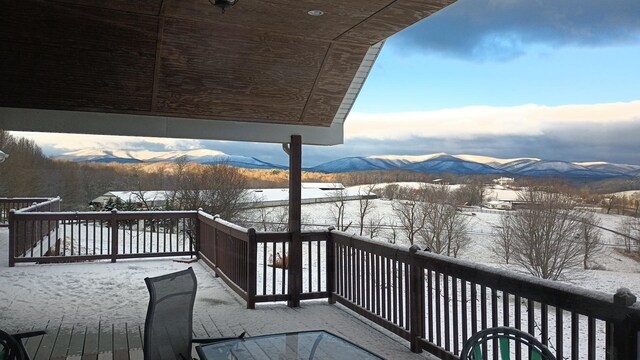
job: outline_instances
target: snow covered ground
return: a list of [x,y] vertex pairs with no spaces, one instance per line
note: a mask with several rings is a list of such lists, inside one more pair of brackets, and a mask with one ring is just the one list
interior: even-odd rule
[[[340,305],[332,305],[324,301],[304,302],[300,308],[293,309],[281,304],[259,304],[255,310],[246,310],[244,301],[233,293],[204,266],[198,262],[189,264],[175,262],[169,259],[135,260],[111,262],[92,262],[65,264],[20,264],[12,268],[8,268],[8,228],[0,228],[0,328],[11,333],[36,328],[41,329],[50,326],[81,324],[88,326],[97,326],[98,322],[116,324],[144,324],[148,301],[148,293],[143,279],[185,269],[192,265],[198,280],[198,289],[194,310],[194,325],[207,323],[220,334],[211,336],[234,336],[246,329],[249,336],[283,332],[324,329],[330,331],[389,359],[434,359],[427,354],[413,354],[409,350],[407,342],[371,323],[353,315]],[[203,333],[202,329],[193,329],[197,334]]]

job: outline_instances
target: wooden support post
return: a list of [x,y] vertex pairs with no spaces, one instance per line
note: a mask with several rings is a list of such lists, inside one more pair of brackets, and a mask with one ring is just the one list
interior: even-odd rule
[[118,231],[117,210],[113,209],[111,212],[112,215],[110,220],[111,232],[111,262],[115,264],[118,253]]
[[289,267],[288,272],[288,288],[289,296],[288,307],[299,307],[300,303],[300,294],[302,290],[302,255],[301,232],[301,177],[302,141],[300,135],[292,135],[289,147],[289,229],[291,237],[288,258],[288,263]]
[[333,227],[329,227],[327,234],[326,251],[326,280],[328,296],[328,302],[331,304],[335,304],[336,300],[335,294],[336,286],[336,274],[335,257],[335,253],[333,237],[331,232],[335,229]]
[[255,309],[255,301],[257,282],[257,244],[256,231],[253,227],[248,230],[248,235],[247,268],[247,309]]
[[[640,331],[640,320],[635,316],[627,316],[624,320],[613,323],[613,347],[606,358],[610,359],[640,359],[639,353]],[[637,299],[635,295],[625,288],[620,288],[614,295],[614,303],[622,307],[629,307],[636,303]]]
[[425,291],[424,287],[425,283],[424,271],[417,263],[414,257],[419,248],[418,246],[414,245],[409,250],[411,256],[410,271],[410,287],[409,291],[410,303],[410,307],[409,311],[410,317],[410,348],[412,352],[417,353],[423,352],[418,342],[421,337],[423,336],[425,320],[424,305]]

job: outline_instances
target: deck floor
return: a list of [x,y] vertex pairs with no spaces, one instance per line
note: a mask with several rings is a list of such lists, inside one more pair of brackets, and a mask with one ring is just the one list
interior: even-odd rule
[[22,265],[8,269],[6,258],[7,235],[5,229],[0,229],[0,309],[0,328],[11,333],[34,330],[46,329],[47,335],[32,338],[26,341],[26,347],[32,359],[142,359],[142,341],[148,298],[148,294],[143,280],[145,276],[156,276],[192,266],[198,279],[198,290],[194,311],[194,325],[193,332],[195,337],[224,337],[235,336],[246,330],[248,336],[307,330],[327,330],[388,359],[417,359],[432,358],[427,353],[415,354],[409,351],[409,343],[341,306],[328,304],[326,300],[304,301],[299,308],[290,308],[280,303],[258,304],[256,310],[247,310],[244,302],[207,268],[199,262],[188,264],[174,262],[170,259],[120,262],[42,265]]

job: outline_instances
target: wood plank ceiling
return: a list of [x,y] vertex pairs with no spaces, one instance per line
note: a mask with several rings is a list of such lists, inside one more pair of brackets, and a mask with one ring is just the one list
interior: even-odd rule
[[[371,46],[448,5],[455,0],[243,0],[223,14],[206,0],[67,0],[47,1],[25,0],[2,0],[0,11],[0,107],[63,110],[178,117],[186,118],[311,125],[329,127],[366,53]],[[317,9],[324,11],[324,16],[312,17],[306,12]]]

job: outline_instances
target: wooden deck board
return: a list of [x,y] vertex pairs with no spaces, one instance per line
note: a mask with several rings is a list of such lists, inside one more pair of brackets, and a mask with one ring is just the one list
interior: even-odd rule
[[129,353],[128,336],[126,326],[126,324],[122,323],[120,324],[114,324],[113,329],[113,360],[129,360]]
[[82,356],[82,360],[96,360],[98,356],[98,348],[99,330],[99,326],[94,327],[88,326],[86,330],[84,341],[84,346]]
[[109,360],[113,359],[113,328],[112,324],[101,322],[100,325],[99,335],[98,350],[98,360]]
[[127,324],[126,331],[127,329],[127,337],[129,349],[129,360],[141,360],[144,358],[143,353],[143,345],[141,329],[143,326],[141,328],[140,324]]
[[87,326],[80,324],[75,324],[72,329],[72,332],[68,348],[67,356],[66,360],[81,360],[83,352],[86,332]]
[[68,325],[61,325],[59,329],[57,337],[51,355],[51,359],[56,360],[62,360],[66,359],[68,353],[70,342],[72,335],[73,327]]
[[47,334],[43,336],[38,348],[36,355],[33,359],[36,360],[46,360],[51,358],[51,355],[55,345],[58,332],[60,326],[49,326],[47,329]]

